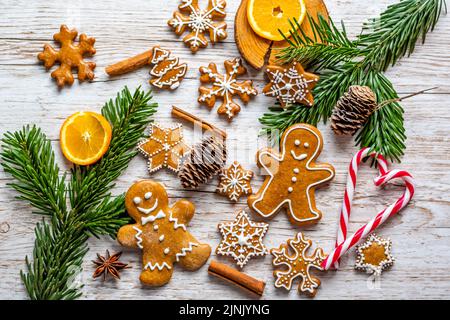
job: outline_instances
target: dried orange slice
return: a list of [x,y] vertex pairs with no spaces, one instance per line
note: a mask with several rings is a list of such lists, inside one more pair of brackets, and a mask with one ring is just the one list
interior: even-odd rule
[[65,157],[70,161],[79,165],[89,165],[95,163],[105,154],[109,147],[112,134],[112,129],[110,124],[105,117],[100,114],[92,112],[78,112],[66,119],[60,131],[60,146]]
[[297,19],[300,26],[306,15],[306,6],[304,0],[249,0],[247,8],[247,16],[250,24],[255,33],[264,38],[274,41],[279,41],[284,40],[282,34],[289,37],[290,33],[289,32],[292,28],[289,23],[289,19],[293,20],[293,18]]

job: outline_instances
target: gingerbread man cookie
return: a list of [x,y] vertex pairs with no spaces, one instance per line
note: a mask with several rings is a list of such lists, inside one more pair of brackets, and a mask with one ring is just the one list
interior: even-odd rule
[[257,155],[257,162],[258,166],[265,169],[268,174],[261,188],[256,194],[249,196],[248,201],[248,206],[265,218],[272,218],[281,208],[286,208],[291,224],[300,225],[315,223],[321,219],[322,214],[317,208],[315,202],[315,188],[320,185],[331,180],[334,176],[334,168],[329,164],[315,162],[322,150],[323,145],[321,133],[317,128],[307,124],[297,124],[288,128],[282,136],[280,143],[280,153],[267,149],[260,150]]
[[152,286],[162,286],[170,280],[173,272],[173,266],[176,261],[186,269],[192,271],[196,270],[205,264],[211,253],[210,245],[199,243],[187,230],[187,225],[194,215],[195,208],[193,204],[186,200],[180,200],[170,208],[168,204],[168,196],[163,185],[151,180],[142,180],[132,185],[126,195],[125,204],[128,214],[137,222],[120,228],[117,238],[120,244],[124,246],[143,249],[143,268],[140,277],[142,283]]

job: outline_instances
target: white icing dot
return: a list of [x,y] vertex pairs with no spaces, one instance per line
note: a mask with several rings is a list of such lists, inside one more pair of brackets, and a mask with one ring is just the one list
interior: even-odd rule
[[300,144],[300,140],[295,140],[295,142],[294,142],[296,146],[299,146]]
[[147,201],[148,200],[151,198],[152,194],[151,192],[146,192],[148,193],[145,193],[144,197]]
[[292,193],[293,192],[293,188],[291,187],[289,187],[288,190],[289,193]]
[[298,174],[299,173],[299,169],[298,168],[294,168],[293,171],[294,173]]
[[297,180],[297,178],[296,177],[292,177],[291,180],[292,182],[296,182]]
[[162,234],[159,238],[159,241],[162,242],[163,241],[165,236],[163,235]]
[[165,248],[164,250],[164,254],[167,254],[165,255],[169,254],[170,250],[169,248]]
[[133,201],[136,205],[141,203],[141,198],[139,197],[135,197],[134,196]]
[[305,148],[308,148],[309,147],[309,143],[305,142],[304,145]]
[[155,231],[159,229],[158,225],[154,224],[153,228]]

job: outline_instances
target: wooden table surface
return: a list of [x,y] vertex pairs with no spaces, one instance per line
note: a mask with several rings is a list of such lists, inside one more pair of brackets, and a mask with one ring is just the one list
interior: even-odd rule
[[[126,85],[132,89],[140,85],[149,90],[148,68],[110,80],[104,72],[104,66],[158,45],[169,49],[190,67],[186,78],[177,91],[154,91],[154,100],[160,104],[155,119],[166,126],[176,121],[170,115],[171,106],[176,105],[192,112],[228,131],[229,163],[237,159],[247,168],[257,171],[254,158],[257,147],[266,143],[257,137],[261,126],[257,120],[274,101],[262,95],[252,100],[230,124],[215,112],[199,106],[196,100],[199,83],[198,68],[214,60],[221,69],[223,60],[239,56],[234,40],[234,15],[240,1],[229,0],[227,7],[228,38],[223,42],[193,54],[171,31],[166,23],[178,5],[178,0],[76,1],[0,0],[0,134],[21,128],[24,124],[35,123],[51,138],[60,166],[68,171],[70,165],[59,152],[58,132],[63,120],[72,113],[83,110],[99,111],[102,105]],[[383,274],[380,281],[373,282],[367,274],[353,270],[355,254],[351,252],[343,259],[340,271],[321,274],[322,285],[315,299],[401,299],[450,298],[450,207],[449,203],[450,149],[448,104],[450,100],[450,18],[443,16],[434,32],[428,35],[426,45],[419,44],[410,59],[404,59],[387,73],[400,95],[435,86],[439,89],[404,102],[407,149],[401,163],[392,166],[410,171],[416,179],[417,191],[411,204],[379,230],[380,234],[391,238],[396,262],[391,270]],[[142,286],[138,280],[141,262],[139,252],[125,249],[109,238],[89,240],[90,250],[85,259],[82,272],[75,282],[84,284],[82,299],[247,299],[251,296],[208,275],[206,265],[197,272],[186,272],[177,266],[170,284],[162,288],[153,289]],[[292,227],[283,211],[271,221],[265,244],[272,249],[302,230],[328,253],[333,246],[349,161],[356,150],[352,138],[337,138],[328,126],[320,125],[325,143],[320,161],[332,163],[336,169],[336,177],[330,185],[317,192],[317,204],[324,214],[323,218],[316,226],[301,228]],[[43,218],[32,214],[30,205],[15,199],[16,193],[6,186],[12,178],[0,170],[0,224],[6,222],[11,227],[7,233],[0,233],[0,299],[27,299],[18,271],[24,268],[24,256],[32,254],[35,224]],[[62,23],[96,38],[96,76],[93,82],[80,84],[76,80],[72,87],[58,91],[54,82],[35,57],[45,43],[52,43],[52,36]],[[237,209],[248,209],[243,198],[236,205],[214,193],[216,180],[196,192],[183,191],[176,176],[166,171],[159,171],[150,177],[166,184],[172,202],[183,197],[193,201],[197,208],[189,230],[200,239],[215,248],[220,240],[216,225],[223,220],[232,220]],[[350,226],[352,232],[400,195],[402,188],[394,185],[378,191],[371,182],[377,172],[365,165],[361,170]],[[325,2],[334,21],[345,20],[349,33],[353,36],[359,32],[363,21],[376,15],[396,0],[363,1],[353,0],[329,1]],[[123,271],[121,281],[92,280],[92,260],[97,252],[104,254],[105,250],[124,250],[123,260],[134,268]],[[268,282],[263,299],[300,299],[295,289],[290,292],[275,288],[270,256],[251,259],[243,271]],[[123,192],[137,179],[148,178],[145,159],[138,155],[117,182],[116,194]],[[249,77],[260,92],[265,84],[263,73],[249,68]],[[200,137],[193,135],[191,126],[184,124],[188,142],[198,142]],[[255,190],[261,185],[263,178],[259,173],[252,183]],[[212,254],[212,258],[234,266],[232,260]]]

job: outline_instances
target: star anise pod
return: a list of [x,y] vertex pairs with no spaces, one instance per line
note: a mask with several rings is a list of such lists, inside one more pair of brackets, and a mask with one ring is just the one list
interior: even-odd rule
[[120,270],[131,267],[126,264],[118,261],[122,253],[121,251],[110,256],[109,250],[106,250],[106,256],[104,257],[97,253],[97,260],[91,261],[97,266],[93,276],[94,279],[103,275],[103,279],[105,280],[108,273],[112,275],[115,279],[120,279]]

